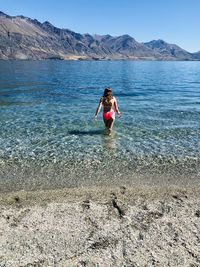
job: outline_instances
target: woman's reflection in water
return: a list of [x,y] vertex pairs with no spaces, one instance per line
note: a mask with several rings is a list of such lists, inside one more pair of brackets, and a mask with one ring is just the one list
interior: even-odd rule
[[102,137],[102,147],[106,149],[116,149],[117,145],[116,144],[116,137],[114,133],[111,135],[103,134]]

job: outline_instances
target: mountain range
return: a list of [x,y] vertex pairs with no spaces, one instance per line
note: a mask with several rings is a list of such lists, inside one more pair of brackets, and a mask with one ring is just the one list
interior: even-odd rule
[[10,16],[0,11],[0,59],[51,59],[96,60],[126,59],[137,60],[200,60],[200,51],[196,53],[190,53],[174,44],[170,44],[162,40],[155,40],[144,43],[137,42],[134,38],[127,34],[119,36],[82,34],[66,29],[57,28],[48,21],[42,23],[37,20],[22,16]]

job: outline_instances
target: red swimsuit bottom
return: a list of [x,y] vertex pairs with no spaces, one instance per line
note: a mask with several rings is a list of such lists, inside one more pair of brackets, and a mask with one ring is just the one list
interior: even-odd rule
[[107,112],[103,112],[103,118],[106,120],[108,120],[112,118],[113,119],[115,119],[115,112],[113,111],[109,111]]

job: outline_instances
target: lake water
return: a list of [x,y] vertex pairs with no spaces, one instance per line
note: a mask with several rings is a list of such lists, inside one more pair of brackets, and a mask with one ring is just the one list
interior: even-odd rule
[[[199,183],[200,175],[200,62],[100,61],[0,61],[0,191],[22,190],[103,185],[107,186],[120,185],[128,185],[133,186],[137,184],[152,185],[178,184],[183,186]],[[114,130],[111,136],[105,135],[102,114],[99,114],[97,121],[93,122],[93,117],[100,98],[106,86],[111,86],[123,116],[115,121]]]

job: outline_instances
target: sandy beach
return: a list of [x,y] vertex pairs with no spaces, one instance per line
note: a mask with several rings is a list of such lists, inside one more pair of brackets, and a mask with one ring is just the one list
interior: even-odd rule
[[175,187],[144,187],[129,188],[123,187],[107,188],[100,187],[29,192],[23,191],[11,193],[0,193],[0,267],[60,266],[71,267],[75,266],[102,267],[112,266],[116,267],[159,266],[200,266],[200,189],[189,187],[185,188]]

